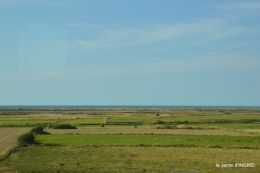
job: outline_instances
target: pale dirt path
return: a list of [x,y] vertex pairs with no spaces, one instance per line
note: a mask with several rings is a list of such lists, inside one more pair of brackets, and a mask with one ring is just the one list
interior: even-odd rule
[[30,128],[0,128],[0,156],[4,155],[6,152],[17,144],[17,140],[19,136],[26,133],[30,131]]

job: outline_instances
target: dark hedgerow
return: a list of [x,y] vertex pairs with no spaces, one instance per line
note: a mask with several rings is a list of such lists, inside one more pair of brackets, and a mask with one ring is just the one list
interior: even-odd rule
[[34,137],[33,133],[29,132],[31,133],[27,133],[22,135],[18,138],[19,146],[27,146],[35,143]]
[[56,124],[58,125],[54,125],[53,128],[54,129],[78,129],[74,126],[69,125],[71,124]]
[[175,125],[159,125],[161,126],[156,126],[156,129],[175,129],[178,127]]
[[31,129],[30,133],[31,132],[35,134],[47,134],[49,133],[45,132],[43,126],[38,126],[32,129]]

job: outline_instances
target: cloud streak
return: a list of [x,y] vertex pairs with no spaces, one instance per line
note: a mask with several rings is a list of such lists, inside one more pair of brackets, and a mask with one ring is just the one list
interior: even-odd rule
[[68,26],[71,27],[88,27],[97,28],[102,26],[100,25],[90,23],[69,23]]
[[234,16],[239,19],[246,17],[253,18],[259,17],[260,3],[258,2],[237,2],[233,3],[225,3],[221,5],[218,6],[218,8],[222,9],[224,13],[233,13],[233,17]]
[[[135,28],[123,28],[119,29],[117,28],[106,30],[105,27],[96,30],[96,35],[100,35],[92,40],[79,39],[80,41],[76,40],[74,44],[85,45],[86,50],[89,50],[99,48],[107,49],[120,48],[130,46],[137,46],[156,43],[159,43],[167,41],[171,41],[172,43],[178,41],[185,41],[189,44],[201,44],[211,42],[236,36],[241,35],[247,32],[248,28],[242,26],[230,25],[225,21],[219,20],[205,20],[197,23],[185,24],[162,25],[160,24],[151,24],[139,26],[139,29]],[[77,26],[82,24],[72,24]]]
[[258,2],[238,2],[234,3],[227,3],[221,6],[224,9],[229,9],[227,10],[233,9],[248,10],[255,10],[260,9],[260,3]]
[[89,41],[85,41],[80,39],[77,39],[75,42],[75,44],[79,45],[82,49],[86,51],[88,50],[92,50],[97,48],[101,46],[103,43],[98,41],[91,41],[93,42]]

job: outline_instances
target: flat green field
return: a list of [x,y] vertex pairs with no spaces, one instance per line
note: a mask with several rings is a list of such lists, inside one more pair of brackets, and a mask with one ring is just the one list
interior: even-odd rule
[[[140,172],[169,173],[173,172],[212,173],[242,173],[246,172],[255,173],[260,172],[260,163],[259,159],[260,151],[260,110],[242,109],[51,109],[47,110],[29,109],[0,109],[0,135],[8,137],[7,132],[11,132],[17,138],[17,132],[28,131],[32,128],[40,125],[44,126],[44,130],[51,134],[41,135],[34,134],[36,143],[32,146],[22,147],[10,151],[10,156],[0,161],[0,172],[44,172],[104,172]],[[55,129],[49,128],[58,124],[69,124],[77,127],[77,129]],[[1,137],[0,144],[6,143],[2,148],[2,152],[11,147],[11,142],[9,147],[5,140]],[[15,141],[17,139],[12,139],[12,134],[10,135],[9,141]]]
[[[0,163],[0,167],[2,165],[2,170],[13,172],[22,172],[26,173],[31,172],[39,172],[43,173],[52,172],[88,172],[92,173],[103,172],[101,173],[127,172],[144,173],[142,172],[157,173],[171,173],[175,171],[191,172],[196,173],[259,173],[260,169],[260,159],[259,161],[260,150],[244,149],[232,149],[204,148],[182,147],[131,147],[127,146],[123,147],[109,146],[43,146],[32,146],[19,149],[19,151],[14,153],[7,159]],[[216,167],[216,164],[227,164],[229,163],[233,164],[240,163],[254,163],[256,167]]]
[[90,134],[86,135],[68,134],[54,134],[50,135],[36,135],[36,142],[47,145],[100,145],[129,146],[175,146],[181,146],[204,147],[230,147],[230,148],[234,147],[241,148],[255,148],[260,149],[260,138],[257,136],[217,136],[185,135],[160,135],[156,134],[152,135],[127,134]]

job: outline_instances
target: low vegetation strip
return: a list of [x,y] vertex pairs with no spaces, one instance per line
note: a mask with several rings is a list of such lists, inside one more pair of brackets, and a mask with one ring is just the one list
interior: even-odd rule
[[100,128],[100,126],[96,127],[90,128],[80,128],[71,130],[71,129],[67,130],[65,129],[59,130],[61,129],[45,129],[46,132],[53,134],[173,134],[194,135],[217,135],[236,136],[255,136],[254,133],[250,133],[245,131],[238,131],[238,132],[219,129],[148,129],[140,127],[134,128],[133,126],[130,128],[123,127],[121,128],[117,128],[113,127],[105,126],[105,128]]
[[95,145],[110,146],[108,145],[115,146],[174,146],[211,147],[244,148],[256,148],[260,147],[260,138],[256,136],[216,136],[196,135],[198,136],[192,135],[160,135],[156,134],[152,135],[130,134],[106,134],[108,135],[100,134],[91,134],[87,135],[73,134],[54,134],[50,135],[36,135],[35,140],[39,143],[47,145]]
[[13,120],[7,121],[0,120],[0,127],[4,127],[2,128],[7,127],[5,128],[10,127],[34,127],[38,125],[45,125],[49,123],[51,123],[51,121],[39,120],[35,121],[37,120],[30,120],[32,121],[28,120],[27,121],[23,120],[19,120],[11,121]]
[[11,149],[16,145],[17,145],[17,141],[18,137],[25,133],[29,132],[31,130],[28,128],[0,128],[0,158],[2,157]]

